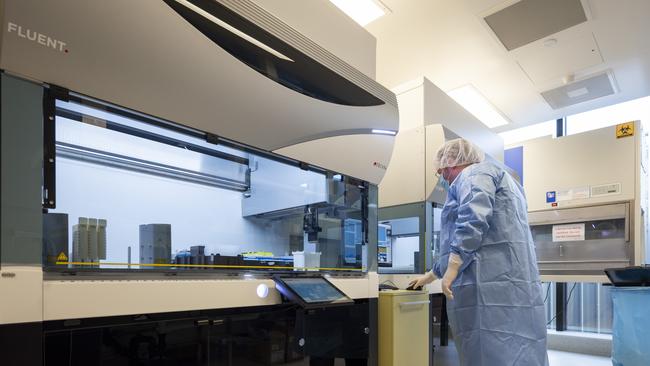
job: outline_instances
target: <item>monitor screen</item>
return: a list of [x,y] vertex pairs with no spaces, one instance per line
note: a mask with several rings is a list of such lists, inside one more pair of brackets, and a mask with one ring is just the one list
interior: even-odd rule
[[307,303],[334,302],[351,300],[347,296],[323,278],[283,278],[282,281],[294,292]]

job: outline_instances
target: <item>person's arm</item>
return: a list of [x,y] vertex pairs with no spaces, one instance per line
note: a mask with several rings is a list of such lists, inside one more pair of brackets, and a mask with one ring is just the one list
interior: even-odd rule
[[415,288],[422,287],[438,279],[443,277],[440,266],[440,262],[438,260],[433,263],[432,270],[417,278],[409,283],[409,285]]
[[442,283],[441,284],[442,290],[446,297],[453,300],[453,293],[451,290],[451,285],[458,275],[461,265],[462,267],[463,261],[460,256],[455,253],[450,253],[447,269],[442,279]]
[[486,174],[474,174],[466,178],[461,184],[458,190],[459,202],[458,214],[456,221],[454,239],[451,245],[451,251],[461,256],[463,253],[467,254],[471,254],[479,248],[485,234],[489,228],[489,222],[492,215],[496,192],[496,185],[493,178]]
[[496,185],[493,178],[486,174],[474,174],[465,178],[459,183],[458,192],[459,207],[455,227],[454,240],[452,241],[448,267],[443,277],[442,285],[443,291],[449,298],[453,300],[453,294],[451,290],[451,285],[461,271],[462,266],[473,253],[478,250],[485,234],[489,228],[489,222],[492,215],[496,191]]
[[440,260],[436,260],[433,264],[431,272],[433,273],[436,278],[442,278],[443,274],[441,271],[441,269]]
[[444,276],[441,272],[440,265],[439,261],[434,261],[432,270],[427,272],[423,275],[413,280],[408,285],[414,288],[422,287]]
[[423,275],[413,280],[409,283],[409,286],[415,289],[419,288],[423,288],[426,285],[431,283],[438,278],[435,274],[433,270],[427,272]]

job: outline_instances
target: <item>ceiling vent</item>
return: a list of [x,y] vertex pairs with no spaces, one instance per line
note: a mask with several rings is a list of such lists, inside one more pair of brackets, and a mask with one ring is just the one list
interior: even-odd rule
[[546,37],[586,21],[587,17],[580,0],[522,0],[483,18],[485,21],[508,51],[512,50]]
[[543,97],[553,109],[558,109],[606,96],[614,94],[616,90],[613,81],[613,75],[609,72],[605,72],[556,88],[540,93]]

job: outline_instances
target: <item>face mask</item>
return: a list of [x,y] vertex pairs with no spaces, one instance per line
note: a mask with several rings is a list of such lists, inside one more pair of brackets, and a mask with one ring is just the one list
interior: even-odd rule
[[446,179],[445,179],[441,176],[440,175],[438,184],[447,192],[449,191],[449,184]]

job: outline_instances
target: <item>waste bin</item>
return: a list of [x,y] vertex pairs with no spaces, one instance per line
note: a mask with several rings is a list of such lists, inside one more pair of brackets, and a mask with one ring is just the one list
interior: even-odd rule
[[391,290],[379,291],[379,366],[429,366],[429,349],[431,345],[429,338],[430,320],[429,322],[430,304],[428,291]]
[[620,287],[612,289],[613,309],[612,361],[614,366],[645,366],[650,365],[650,314],[648,310],[650,303],[650,287]]

